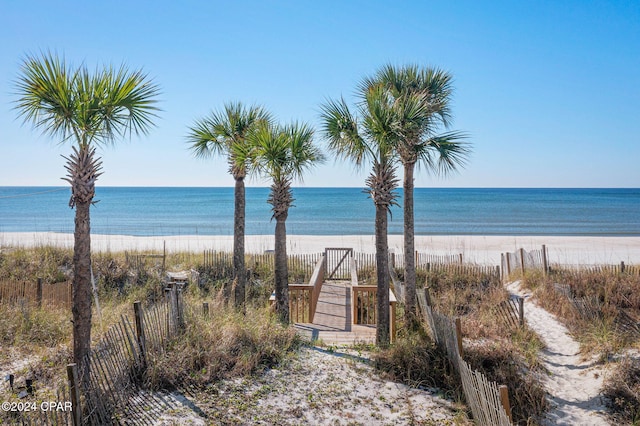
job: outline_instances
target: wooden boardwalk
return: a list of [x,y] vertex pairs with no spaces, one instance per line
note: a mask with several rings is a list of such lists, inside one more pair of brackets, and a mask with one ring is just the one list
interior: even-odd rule
[[298,323],[294,325],[300,335],[311,340],[319,340],[326,344],[333,345],[350,345],[356,343],[375,343],[376,329],[375,325],[353,325],[351,296],[352,292],[350,281],[328,281],[323,283],[317,305],[313,324]]

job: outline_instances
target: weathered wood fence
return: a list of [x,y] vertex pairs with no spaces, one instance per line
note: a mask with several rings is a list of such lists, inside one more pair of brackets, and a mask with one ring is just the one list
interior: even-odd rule
[[[143,390],[141,386],[141,378],[146,368],[150,367],[150,355],[163,351],[169,340],[184,328],[184,314],[181,289],[176,286],[165,291],[165,298],[145,310],[140,302],[135,302],[133,306],[133,315],[122,315],[120,322],[113,325],[79,365],[74,364],[68,365],[68,371],[72,400],[80,409],[75,412],[83,414],[79,424],[122,424],[152,422],[159,413],[168,408],[165,400]],[[74,418],[74,426],[78,424]]]
[[[205,250],[203,257],[203,265],[205,269],[209,271],[210,276],[215,279],[229,279],[233,278],[233,254],[228,252],[223,252],[211,250]],[[290,280],[299,283],[306,282],[311,278],[316,264],[323,257],[323,253],[313,253],[311,254],[300,254],[288,255],[288,264]],[[272,270],[274,266],[274,252],[267,252],[260,254],[250,254],[246,255],[245,263],[246,268],[254,271],[266,265],[267,269]]]
[[540,270],[546,274],[549,270],[548,253],[545,245],[542,245],[541,250],[536,250],[526,251],[522,248],[514,252],[502,253],[501,256],[501,265],[503,273],[503,280],[508,279],[510,275],[516,271],[523,273],[528,270]]
[[150,262],[155,261],[155,266],[159,268],[163,271],[167,270],[166,269],[166,243],[163,249],[163,253],[134,253],[125,251],[125,259],[128,266],[135,271],[138,272],[147,268]]
[[[569,284],[554,283],[554,291],[568,300],[578,316],[585,320],[590,321],[604,318],[603,307],[602,303],[595,297],[578,297]],[[618,332],[634,336],[636,338],[640,338],[640,322],[631,316],[623,310],[618,310],[614,319],[613,324]]]
[[618,264],[600,265],[570,264],[553,264],[552,269],[555,270],[561,269],[591,273],[627,274],[628,275],[640,276],[640,265],[629,265],[622,261]]
[[424,319],[436,343],[446,354],[452,366],[460,376],[466,400],[470,407],[476,423],[483,426],[495,426],[512,425],[510,406],[507,387],[488,380],[481,372],[473,370],[463,359],[463,350],[460,318],[453,318],[442,314],[434,310],[431,304],[428,289],[423,292],[418,292],[418,304]]
[[[415,252],[416,266],[416,270],[427,270],[432,265],[444,265],[463,264],[463,254],[445,255],[437,255],[426,253],[421,253],[417,251]],[[359,268],[375,268],[376,265],[375,254],[371,253],[354,253]],[[390,253],[390,262],[393,267],[404,268],[404,255],[400,254]]]
[[71,281],[56,283],[46,283],[39,278],[35,281],[0,281],[0,303],[9,304],[13,304],[26,303],[33,307],[38,307],[53,306],[70,309],[72,302],[72,285]]
[[[80,363],[67,365],[67,383],[60,385],[55,398],[49,396],[46,402],[54,403],[59,409],[42,410],[39,401],[36,410],[16,413],[15,423],[25,425],[107,425],[152,424],[162,412],[172,408],[166,399],[143,389],[141,380],[146,368],[150,367],[154,355],[164,350],[168,341],[185,327],[181,289],[176,288],[166,290],[164,300],[145,309],[140,302],[135,302],[131,313],[122,315],[119,321],[110,327],[100,341],[93,345],[91,351]],[[32,401],[27,397],[23,402]]]

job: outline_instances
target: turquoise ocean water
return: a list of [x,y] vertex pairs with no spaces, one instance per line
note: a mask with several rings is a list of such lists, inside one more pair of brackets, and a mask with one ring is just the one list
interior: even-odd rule
[[[417,235],[551,235],[640,236],[640,189],[549,189],[417,188],[415,192],[415,226]],[[97,203],[92,209],[92,233],[143,236],[182,235],[230,235],[233,231],[233,188],[97,187],[96,194]],[[374,208],[372,202],[361,188],[294,188],[295,207],[291,208],[287,224],[288,233],[306,235],[353,235],[374,234]],[[73,212],[68,206],[70,188],[40,187],[0,187],[0,232],[73,232]],[[268,188],[247,188],[246,234],[273,234],[274,226],[267,201]],[[402,209],[394,207],[389,228],[391,234],[402,234]]]

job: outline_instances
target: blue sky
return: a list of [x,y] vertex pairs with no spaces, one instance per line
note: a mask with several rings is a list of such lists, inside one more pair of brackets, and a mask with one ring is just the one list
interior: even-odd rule
[[[162,88],[161,115],[151,133],[101,150],[105,172],[97,184],[105,186],[233,186],[224,161],[194,159],[184,139],[189,125],[231,100],[264,105],[283,123],[300,119],[318,127],[319,106],[325,99],[345,96],[349,101],[359,80],[386,63],[400,64],[413,63],[444,68],[454,74],[453,129],[467,131],[474,150],[467,167],[449,178],[434,177],[421,170],[416,177],[416,186],[455,187],[640,187],[640,3],[636,1],[314,1],[27,1],[0,0],[0,154],[0,185],[62,185],[63,158],[71,149],[21,123],[13,107],[15,84],[24,55],[50,50],[63,54],[69,62],[90,66],[124,63],[147,71]],[[355,172],[349,164],[329,162],[307,174],[305,186],[363,186],[366,171]],[[248,185],[265,185],[255,179]]]

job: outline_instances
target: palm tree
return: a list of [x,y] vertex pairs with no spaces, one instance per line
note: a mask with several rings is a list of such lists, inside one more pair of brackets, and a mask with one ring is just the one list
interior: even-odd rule
[[358,106],[358,116],[352,114],[344,100],[328,102],[322,106],[323,133],[328,140],[329,148],[340,158],[352,161],[358,166],[362,166],[365,162],[372,164],[372,170],[366,180],[367,190],[375,205],[375,233],[377,284],[377,309],[378,313],[376,339],[377,345],[384,346],[390,344],[390,323],[389,290],[390,281],[387,231],[390,209],[395,203],[398,181],[396,177],[392,147],[393,129],[396,125],[397,118],[394,110],[389,107],[385,92],[381,90],[369,90],[360,94],[361,100]]
[[159,88],[141,71],[131,71],[124,65],[119,68],[106,67],[92,74],[85,65],[74,69],[56,55],[49,53],[40,57],[28,56],[23,62],[20,76],[16,84],[18,97],[15,108],[24,120],[43,132],[59,139],[61,143],[72,143],[72,154],[66,157],[67,176],[63,179],[71,184],[72,193],[69,205],[75,209],[73,298],[73,352],[75,361],[79,364],[90,351],[91,329],[91,260],[90,209],[95,193],[95,182],[102,173],[101,161],[96,155],[96,146],[113,144],[117,137],[146,134],[153,124]]
[[422,105],[403,118],[395,129],[394,148],[403,166],[404,172],[403,182],[404,246],[405,274],[404,279],[406,288],[405,311],[409,323],[415,319],[416,303],[415,237],[414,222],[414,174],[416,165],[423,165],[428,171],[443,175],[456,170],[458,166],[463,166],[466,162],[469,152],[468,145],[464,143],[465,135],[457,131],[437,133],[443,127],[448,128],[451,120],[450,104],[452,91],[452,76],[445,71],[435,68],[424,68],[414,65],[399,67],[385,65],[373,77],[364,79],[359,90],[365,91],[382,86],[386,89],[389,103],[395,107],[419,101]]
[[275,288],[276,310],[282,322],[288,324],[289,319],[288,270],[286,244],[286,222],[288,215],[288,211],[294,201],[291,185],[294,180],[301,179],[306,171],[312,167],[324,161],[324,156],[318,147],[313,144],[314,131],[305,124],[295,123],[284,127],[276,126],[266,123],[262,123],[248,136],[252,147],[252,157],[257,171],[271,180],[270,194],[267,202],[272,205],[272,218],[276,220],[275,233]]
[[[198,120],[190,129],[187,139],[196,157],[209,157],[215,155],[226,156],[229,166],[229,172],[235,180],[234,199],[234,231],[233,260],[235,291],[235,306],[243,306],[245,301],[245,292],[247,276],[245,265],[245,186],[244,181],[250,165],[249,158],[249,146],[246,139],[247,134],[261,121],[271,122],[270,115],[262,108],[257,106],[245,107],[239,102],[225,104],[223,111],[213,112],[209,117]],[[230,297],[230,289],[228,285],[225,289],[226,296]]]

